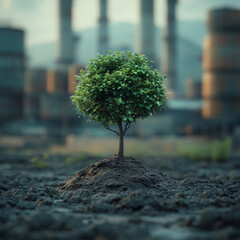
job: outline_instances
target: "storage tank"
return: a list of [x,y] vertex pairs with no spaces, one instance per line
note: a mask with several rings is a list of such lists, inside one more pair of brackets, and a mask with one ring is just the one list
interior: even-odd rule
[[24,31],[20,29],[5,27],[0,27],[0,110],[0,122],[15,120],[23,117],[23,105],[24,83],[25,56],[24,41]]
[[204,73],[202,79],[202,95],[204,99],[202,114],[204,118],[229,117],[233,117],[237,118],[240,114],[240,39],[240,10],[231,9],[227,8],[211,10],[208,15],[208,28],[210,32],[204,41],[203,66]]
[[217,32],[222,31],[226,32],[229,31],[231,32],[236,31],[240,31],[240,24],[239,26],[240,19],[239,10],[228,8],[221,8],[219,9],[215,9],[210,11],[208,15],[207,26],[209,31],[212,32]]
[[240,49],[239,45],[240,41],[240,31],[238,32],[215,32],[208,35],[205,39],[204,44],[203,67],[205,71],[214,71],[221,70],[219,71],[227,70],[225,71],[231,70],[231,71],[240,69]]

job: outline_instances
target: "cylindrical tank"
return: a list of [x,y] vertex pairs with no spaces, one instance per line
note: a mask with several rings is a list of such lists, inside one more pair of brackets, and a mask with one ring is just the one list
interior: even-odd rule
[[223,101],[222,99],[205,99],[203,103],[202,112],[202,116],[205,118],[213,118],[221,116],[224,116],[233,117],[233,113],[237,112],[236,111],[237,105],[237,99],[231,99]]
[[225,99],[235,99],[240,98],[240,78],[239,73],[231,72],[230,73],[226,72],[205,72],[203,75],[202,82],[203,80],[203,86],[202,95],[204,98]]
[[239,33],[233,32],[222,32],[220,33],[212,33],[206,37],[204,43],[203,66],[204,70],[208,71],[225,70],[236,70],[240,69],[240,31]]
[[240,17],[239,10],[232,9],[226,8],[219,8],[221,9],[216,9],[209,11],[208,15],[208,19],[207,24],[209,31],[213,32],[214,31],[220,32],[221,31],[225,32],[229,31],[233,32],[234,31],[240,31],[240,26],[239,21],[240,23]]
[[237,119],[240,113],[240,10],[236,10],[223,8],[210,11],[208,18],[208,25],[209,33],[204,42],[203,65],[204,73],[202,79],[202,94],[204,101],[202,111],[202,117],[207,118],[226,117],[224,118],[234,117]]
[[15,120],[23,117],[23,105],[24,83],[25,58],[24,41],[24,31],[20,29],[11,28],[5,27],[1,27],[0,30],[0,110],[0,122]]

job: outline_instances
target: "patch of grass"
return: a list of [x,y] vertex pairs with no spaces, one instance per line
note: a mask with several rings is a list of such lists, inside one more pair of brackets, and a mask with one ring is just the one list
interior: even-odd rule
[[71,156],[66,158],[65,161],[67,164],[73,164],[81,162],[85,160],[87,160],[85,159],[91,155],[87,152],[82,152],[77,156]]
[[208,144],[204,144],[193,146],[179,146],[177,150],[177,152],[179,155],[188,159],[195,160],[204,160],[219,161],[223,161],[227,159],[231,151],[232,146],[232,142],[231,138],[228,138],[222,141],[218,140],[216,140]]
[[49,159],[49,155],[47,154],[45,154],[41,157],[37,157],[37,156],[30,159],[30,161],[36,168],[40,169],[44,169],[48,167],[49,167],[49,162],[47,162]]
[[3,153],[4,151],[4,154],[15,154],[17,152],[16,149],[12,148],[9,147],[9,148],[4,149]]

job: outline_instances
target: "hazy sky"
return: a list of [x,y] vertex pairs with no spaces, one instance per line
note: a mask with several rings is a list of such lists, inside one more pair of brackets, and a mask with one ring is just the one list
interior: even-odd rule
[[[3,25],[10,25],[20,27],[26,29],[26,41],[27,45],[33,45],[38,43],[56,40],[58,35],[58,16],[57,12],[58,8],[58,0],[0,0],[0,23]],[[212,8],[227,6],[232,6],[240,8],[240,0],[179,0],[177,11],[177,18],[180,20],[195,21],[193,20],[205,21],[207,11]],[[99,14],[99,0],[74,0],[73,17],[73,26],[74,30],[80,30],[96,26],[98,22]],[[109,0],[109,19],[112,24],[120,22],[129,22],[135,24],[139,24],[139,0]],[[164,25],[164,20],[165,0],[155,0],[155,24],[159,26]]]

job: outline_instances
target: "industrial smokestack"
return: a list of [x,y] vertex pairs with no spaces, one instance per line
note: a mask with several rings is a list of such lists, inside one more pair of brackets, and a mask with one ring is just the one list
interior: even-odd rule
[[176,63],[177,65],[176,56],[176,13],[175,15],[176,10],[176,6],[177,0],[167,0],[166,5],[166,14],[167,12],[166,21],[166,26],[164,40],[164,46],[163,67],[163,72],[167,75],[168,79],[168,87],[174,91],[176,92],[177,90],[177,78]]
[[69,67],[69,65],[73,63],[74,59],[74,38],[72,30],[72,0],[59,0],[59,36],[58,57],[58,64],[60,68],[64,68],[65,69]]
[[100,10],[99,27],[99,53],[103,54],[107,54],[109,49],[109,44],[108,27],[107,10],[107,0],[100,0]]
[[155,30],[154,23],[154,16],[153,12],[154,8],[154,4],[153,0],[141,0],[140,9],[141,13],[140,22],[140,52],[146,55],[150,60],[155,61],[155,46],[154,35]]

